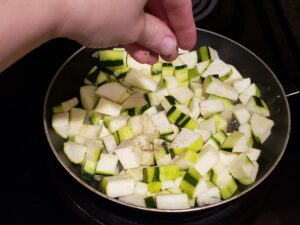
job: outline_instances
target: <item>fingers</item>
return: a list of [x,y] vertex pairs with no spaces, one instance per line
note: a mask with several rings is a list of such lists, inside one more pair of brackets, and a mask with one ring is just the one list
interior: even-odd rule
[[158,54],[150,51],[145,48],[142,46],[136,43],[128,45],[125,46],[125,47],[128,52],[133,58],[141,63],[145,64],[145,63],[149,64],[153,64],[157,62],[158,58]]
[[144,47],[160,55],[169,56],[177,56],[177,42],[176,38],[174,34],[168,26],[158,18],[154,16],[147,13],[145,13],[144,18],[144,26],[142,32],[141,32],[137,42]]
[[168,18],[164,8],[160,1],[154,0],[149,0],[146,5],[146,12],[150,13],[150,14],[155,16],[157,17],[164,22],[168,23]]
[[196,42],[196,32],[194,19],[193,17],[192,4],[191,0],[162,0],[160,1],[164,8],[167,15],[169,24],[171,27],[177,38],[178,44],[180,48],[184,49],[189,50],[193,48]]

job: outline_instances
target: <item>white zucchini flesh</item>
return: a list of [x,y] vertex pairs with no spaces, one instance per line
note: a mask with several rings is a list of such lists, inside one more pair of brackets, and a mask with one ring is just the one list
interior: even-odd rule
[[201,130],[201,129],[210,131],[212,135],[213,134],[216,133],[216,121],[214,117],[212,117],[206,120],[202,121],[199,123],[197,128],[200,130]]
[[102,153],[96,167],[96,174],[109,175],[114,175],[116,171],[118,162],[118,158],[116,155],[112,154],[110,154]]
[[105,146],[108,153],[110,153],[114,152],[115,148],[116,150],[117,144],[115,140],[114,135],[108,134],[110,135],[108,135],[104,137],[103,136],[103,141]]
[[86,149],[86,159],[94,161],[98,161],[101,152],[104,147],[102,140],[99,140],[85,139],[84,144],[87,148]]
[[261,150],[256,148],[250,148],[248,153],[246,153],[248,158],[252,161],[257,161],[261,153]]
[[197,63],[198,59],[198,56],[196,51],[190,51],[192,52],[188,52],[180,55],[177,57],[184,63],[182,64],[187,64],[188,68],[194,68]]
[[175,158],[173,162],[176,166],[177,164],[181,170],[188,170],[191,166],[192,168],[197,161],[198,161],[199,157],[199,156],[196,152],[189,150],[187,151],[182,153]]
[[190,89],[194,92],[196,88],[202,88],[202,86],[203,88],[202,83],[197,82],[193,81],[190,81],[189,86]]
[[150,77],[137,70],[133,68],[127,73],[127,74],[124,80],[125,83],[139,88],[151,91],[156,91],[157,87],[157,83]]
[[203,142],[206,142],[211,136],[211,131],[203,129],[195,129],[195,132],[199,133],[202,138]]
[[269,110],[266,104],[261,98],[251,97],[248,101],[246,107],[249,112],[253,113],[257,113],[262,115],[269,118],[270,114]]
[[128,53],[127,58],[127,66],[130,68],[134,68],[142,72],[146,75],[150,75],[151,73],[151,65],[147,64],[143,64],[138,62],[132,57]]
[[144,195],[146,195],[148,191],[148,185],[146,183],[142,182],[138,182],[140,181],[136,182],[135,186],[134,193]]
[[77,97],[75,97],[73,98],[68,100],[61,103],[60,105],[56,106],[53,107],[53,112],[56,113],[61,113],[70,111],[70,110],[76,106],[79,102]]
[[194,96],[190,102],[189,105],[189,109],[191,113],[192,117],[193,118],[197,119],[200,115],[201,110],[200,105],[201,99],[197,97]]
[[237,104],[239,105],[235,105],[233,109],[233,114],[237,120],[241,125],[249,122],[251,115],[244,105],[242,104]]
[[230,150],[233,152],[247,152],[249,151],[248,140],[244,134],[240,132],[236,131],[235,130],[232,134],[227,137],[221,146],[222,149]]
[[89,86],[84,86],[80,87],[80,98],[83,108],[87,110],[92,110],[95,106],[98,100],[98,96],[96,94],[96,87],[91,85],[87,85]]
[[107,115],[112,116],[116,116],[120,115],[120,114],[122,107],[122,106],[105,98],[100,98],[96,107],[94,110],[97,112]]
[[174,76],[167,76],[163,78],[164,80],[164,85],[168,90],[179,86],[178,82]]
[[177,187],[174,180],[166,180],[161,182],[162,184],[162,188],[160,189],[165,190],[170,189],[177,188]]
[[87,111],[83,109],[79,108],[72,108],[70,112],[70,116],[68,132],[68,136],[71,136],[78,135],[82,126],[87,113]]
[[219,188],[215,185],[210,182],[207,182],[207,187],[206,191],[198,195],[197,196],[196,201],[198,206],[208,205],[217,203],[221,201],[221,194]]
[[245,79],[235,81],[234,83],[233,81],[233,87],[237,90],[239,94],[246,90],[249,86],[250,88],[251,83],[251,79],[249,78],[243,78]]
[[79,102],[77,97],[75,97],[71,99],[62,103],[61,104],[62,108],[64,111],[65,112],[69,111],[70,110],[76,106],[76,104],[77,106]]
[[172,64],[174,67],[178,66],[182,66],[184,64],[182,60],[181,60],[177,57],[173,62],[172,60]]
[[204,81],[204,92],[208,94],[211,94],[226,98],[235,101],[237,100],[239,96],[237,91],[232,87],[229,85],[224,83],[218,79],[210,76]]
[[217,150],[213,147],[211,145],[207,145],[204,149],[201,150],[199,154],[199,158],[197,162],[195,163],[194,167],[202,176],[206,174],[219,160],[219,154]]
[[259,164],[255,161],[252,161],[253,166],[251,171],[248,177],[247,178],[239,179],[238,180],[241,184],[248,185],[254,183],[256,179],[258,172],[259,168]]
[[104,97],[112,101],[120,104],[124,98],[124,96],[129,96],[128,91],[127,93],[127,88],[117,82],[110,82],[102,85],[96,90],[96,94],[100,96],[100,97]]
[[186,53],[190,52],[188,51],[190,50],[185,50],[178,47],[178,54],[180,55]]
[[169,141],[173,141],[179,132],[179,129],[176,125],[172,124],[171,125],[173,131],[172,131],[173,133],[172,134],[164,135],[164,138]]
[[121,176],[108,176],[104,177],[101,183],[102,190],[107,194],[106,195],[113,198],[118,197],[129,195],[133,193],[134,191],[135,183],[134,179],[127,175],[123,175]]
[[171,148],[175,149],[174,150],[178,148],[179,149],[188,149],[194,151],[198,151],[201,149],[202,145],[202,140],[201,136],[197,133],[189,129],[183,128],[182,129],[179,133],[175,138],[171,144]]
[[253,96],[255,96],[260,97],[261,95],[260,91],[256,84],[254,83],[253,82],[250,86],[239,95],[239,100],[245,105],[246,105],[249,99]]
[[221,97],[213,95],[211,95],[207,98],[210,99],[218,99],[222,101],[223,106],[224,110],[219,114],[229,122],[232,120],[232,113],[234,105],[231,100]]
[[153,106],[149,108],[143,112],[143,115],[150,116],[155,115],[157,112],[158,114],[158,112],[155,106]]
[[137,92],[133,94],[128,97],[122,104],[123,109],[127,109],[132,108],[143,106],[147,104],[147,102],[145,98],[143,93],[141,93]]
[[228,79],[224,80],[224,83],[230,85],[234,82],[240,80],[244,79],[243,78],[241,74],[239,72],[233,65],[229,65],[229,66],[231,69],[232,73],[229,77]]
[[144,95],[147,96],[147,101],[151,103],[149,104],[152,106],[158,106],[161,102],[159,98],[157,97],[156,92],[151,92]]
[[104,118],[105,124],[108,128],[110,131],[112,133],[123,127],[127,125],[127,122],[129,118],[129,116],[112,116]]
[[[177,194],[182,193],[181,189],[178,187],[176,188],[171,188],[167,189],[168,192],[172,194]],[[191,204],[190,206],[192,207]]]
[[190,101],[194,95],[192,91],[187,87],[178,87],[170,89],[169,90],[170,95],[172,95],[176,100],[182,104],[188,105]]
[[[139,167],[135,168],[126,170],[126,174],[130,175],[135,181],[142,181],[143,179],[143,167]],[[147,188],[148,190],[148,187]]]
[[135,136],[137,136],[143,134],[147,135],[151,137],[154,137],[159,134],[155,127],[150,117],[148,116],[143,115],[140,115],[132,117],[128,120],[128,124],[131,128]]
[[140,166],[140,161],[139,156],[134,150],[132,144],[132,142],[128,141],[120,144],[114,151],[115,153],[118,157],[123,167],[123,168],[128,169],[136,168]]
[[210,63],[210,61],[208,60],[206,61],[204,61],[196,64],[197,69],[199,73],[200,74],[201,74],[206,70]]
[[103,138],[111,134],[108,129],[104,126],[103,121],[104,120],[100,120],[99,123],[100,128],[101,126],[101,130],[99,134],[98,138],[102,140]]
[[150,166],[155,165],[154,155],[152,151],[141,151],[137,154],[139,154],[140,165],[145,166]]
[[151,145],[149,139],[152,137],[150,137],[146,134],[142,134],[140,135],[139,135],[130,140],[133,143],[131,143],[134,149],[134,150],[138,150],[151,151],[153,147],[152,143]]
[[209,52],[212,60],[213,60],[217,58],[219,58],[218,52],[214,49],[212,47],[208,46]]
[[173,161],[171,156],[172,155],[168,154],[167,155],[157,160],[156,161],[157,166],[164,166],[172,164]]
[[168,134],[173,133],[173,129],[170,122],[169,121],[164,112],[158,112],[158,113],[151,116],[152,121],[156,128],[159,132],[161,134]]
[[219,58],[216,58],[216,59],[212,61],[205,71],[203,72],[201,76],[204,78],[210,75],[219,75],[219,77],[221,77],[225,75],[230,72],[231,69],[229,65],[228,65],[223,61]]
[[228,168],[233,177],[237,179],[244,179],[249,178],[251,173],[254,166],[252,161],[248,158],[246,154],[242,153],[236,157],[232,160],[228,166]]
[[89,139],[97,139],[97,137],[98,137],[101,130],[101,127],[98,125],[83,124],[81,127],[81,128],[78,134],[79,136]]
[[192,197],[195,198],[200,195],[202,195],[208,191],[209,189],[209,187],[210,181],[206,181],[205,179],[201,179],[195,189],[195,191]]
[[66,113],[57,113],[52,116],[52,126],[56,133],[60,135],[61,137],[66,138],[67,138],[68,134],[69,124],[69,112],[64,112]]
[[220,190],[222,199],[226,199],[230,197],[235,193],[238,188],[238,187],[234,179],[231,175],[227,167],[225,166],[220,162],[218,162],[212,169],[213,173],[212,178],[212,182],[218,186]]
[[201,101],[200,106],[200,110],[201,114],[204,118],[208,118],[213,115],[217,113],[222,112],[224,109],[223,105],[221,100],[217,99],[212,99],[210,100],[205,100]]
[[74,142],[78,143],[79,144],[84,144],[87,139],[84,137],[78,136],[80,135],[74,135],[76,136],[72,136],[68,137],[68,140]]
[[251,127],[249,123],[245,123],[245,124],[239,126],[238,131],[244,134],[248,140],[248,144],[250,148],[253,144],[252,132]]
[[271,133],[271,130],[274,125],[274,121],[263,116],[259,114],[253,113],[250,120],[250,123],[253,134],[254,137],[257,142],[263,144],[267,138],[268,138]]
[[219,151],[220,155],[220,162],[224,164],[225,165],[229,165],[238,155],[237,153],[225,151],[223,150],[221,150]]
[[168,89],[166,88],[161,88],[161,89],[155,92],[157,97],[161,103],[161,101],[162,101],[164,97],[169,95]]
[[73,142],[65,142],[63,147],[65,155],[67,156],[69,160],[75,164],[81,164],[83,161],[85,156],[86,150],[86,146]]
[[182,193],[180,194],[159,194],[156,196],[156,200],[157,208],[160,209],[185,209],[190,208],[189,201],[187,194]]
[[142,207],[146,207],[145,200],[145,199],[147,196],[145,195],[133,193],[133,194],[128,195],[119,197],[118,200],[127,204],[129,204]]

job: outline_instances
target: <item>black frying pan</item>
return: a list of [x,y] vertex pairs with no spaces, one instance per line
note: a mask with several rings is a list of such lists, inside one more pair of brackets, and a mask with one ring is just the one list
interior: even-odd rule
[[95,49],[82,48],[70,57],[60,69],[54,77],[47,92],[44,104],[44,126],[48,141],[54,154],[61,164],[73,178],[86,188],[93,192],[101,198],[105,198],[128,207],[149,211],[170,212],[185,212],[198,211],[213,208],[220,205],[226,204],[246,194],[266,179],[275,168],[281,159],[287,145],[290,133],[290,113],[287,99],[283,89],[280,83],[272,71],[262,60],[249,50],[237,43],[223,36],[206,30],[198,29],[197,31],[198,39],[196,48],[203,45],[209,45],[218,51],[220,58],[226,62],[235,66],[241,73],[245,77],[251,77],[251,81],[256,83],[262,92],[262,96],[269,107],[271,115],[271,119],[275,122],[271,135],[263,145],[257,147],[263,150],[259,162],[260,167],[256,182],[251,185],[239,187],[239,192],[232,197],[217,204],[181,210],[170,210],[150,209],[126,204],[110,198],[99,191],[97,183],[89,185],[80,179],[80,167],[73,164],[67,159],[63,152],[62,147],[65,140],[57,135],[51,126],[52,107],[62,102],[75,96],[79,97],[79,88],[83,83],[84,78],[92,66],[95,65],[95,60],[91,56]]

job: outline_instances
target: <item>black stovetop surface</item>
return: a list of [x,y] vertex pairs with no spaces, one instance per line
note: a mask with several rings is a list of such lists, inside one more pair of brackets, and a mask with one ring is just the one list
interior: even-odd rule
[[[56,161],[48,145],[44,132],[42,120],[42,111],[45,94],[48,86],[54,74],[67,58],[80,47],[77,43],[64,39],[58,39],[46,43],[23,58],[0,75],[0,98],[1,106],[0,110],[1,124],[1,153],[0,212],[1,224],[85,224],[90,218],[83,213],[86,202],[82,201],[79,205],[77,201],[82,199],[85,194]],[[291,30],[280,6],[280,1],[255,1],[241,0],[235,1],[235,7],[233,19],[228,14],[222,26],[213,25],[223,18],[216,15],[227,15],[220,9],[216,9],[212,16],[197,23],[199,27],[206,28],[223,34],[237,41],[252,50],[268,64],[286,87],[290,88],[299,87],[300,79],[299,68],[296,63],[296,56],[299,52]],[[298,220],[300,195],[299,188],[300,154],[297,147],[300,123],[298,118],[300,97],[296,95],[289,98],[292,120],[292,130],[289,144],[283,158],[275,170],[265,183],[256,189],[263,189],[258,199],[248,202],[241,212],[235,216],[235,222],[227,221],[214,221],[218,224],[237,224],[238,219],[245,215],[248,219],[240,224],[263,225],[286,225],[299,224]],[[128,221],[134,213],[139,217],[136,212],[123,212],[117,217],[114,211],[120,209],[108,204],[99,212],[110,213],[103,215],[116,219],[111,219],[111,224],[142,224],[141,220],[137,219],[135,223]],[[192,224],[203,224],[204,218],[198,220],[196,216]],[[103,204],[107,202],[98,202]]]

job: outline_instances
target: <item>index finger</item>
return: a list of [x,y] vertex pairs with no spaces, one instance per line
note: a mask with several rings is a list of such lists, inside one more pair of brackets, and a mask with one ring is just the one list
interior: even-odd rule
[[183,49],[189,50],[193,48],[196,42],[196,29],[194,20],[193,15],[192,4],[191,0],[161,0],[161,3],[165,9],[165,11],[167,15],[169,24],[171,27],[176,36],[178,43],[179,47]]

